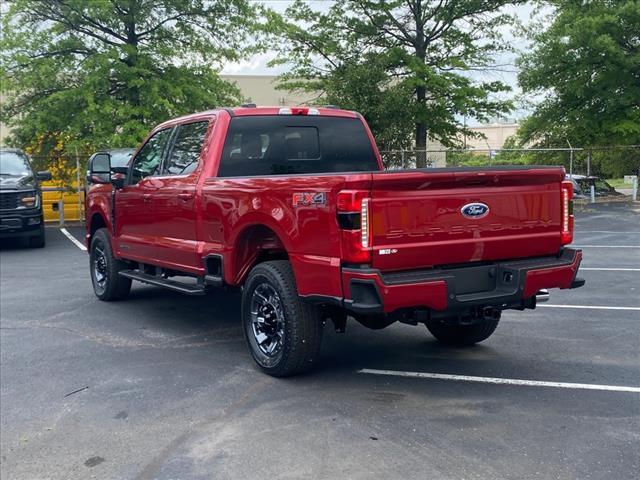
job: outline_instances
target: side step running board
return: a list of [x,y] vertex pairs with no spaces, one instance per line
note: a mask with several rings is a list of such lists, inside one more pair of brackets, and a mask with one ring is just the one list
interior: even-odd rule
[[179,282],[153,275],[143,273],[137,270],[123,270],[119,272],[121,276],[149,284],[162,287],[188,295],[205,295],[205,290],[203,286],[192,285]]

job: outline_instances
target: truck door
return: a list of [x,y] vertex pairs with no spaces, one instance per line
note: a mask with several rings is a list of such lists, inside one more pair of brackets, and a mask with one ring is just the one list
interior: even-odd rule
[[196,270],[202,267],[202,262],[197,253],[196,222],[197,218],[196,193],[201,164],[200,158],[203,144],[209,125],[209,119],[178,125],[162,168],[161,175],[157,178],[158,188],[153,197],[154,213],[154,230],[156,230],[156,249],[157,259],[161,264],[181,270]]
[[169,128],[157,132],[151,136],[135,156],[131,163],[131,170],[125,186],[116,192],[115,217],[117,251],[124,257],[152,264],[156,256],[155,247],[156,218],[153,209],[153,197],[159,186],[157,176],[160,172],[163,156],[173,129]]

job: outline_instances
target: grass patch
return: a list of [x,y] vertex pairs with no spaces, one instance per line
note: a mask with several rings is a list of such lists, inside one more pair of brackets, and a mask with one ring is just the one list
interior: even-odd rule
[[607,184],[608,183],[615,188],[632,188],[632,184],[630,184],[624,183],[624,179],[622,178],[615,178],[613,179],[606,179]]

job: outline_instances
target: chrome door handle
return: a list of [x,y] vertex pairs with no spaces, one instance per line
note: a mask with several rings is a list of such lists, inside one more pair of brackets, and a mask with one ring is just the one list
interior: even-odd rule
[[184,201],[186,201],[191,199],[195,196],[194,195],[193,193],[188,193],[184,192],[178,194],[178,198],[179,198]]

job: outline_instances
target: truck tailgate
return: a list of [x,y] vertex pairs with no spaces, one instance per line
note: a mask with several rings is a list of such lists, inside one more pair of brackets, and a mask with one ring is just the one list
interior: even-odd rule
[[371,192],[371,244],[373,248],[372,266],[384,271],[413,269],[424,267],[503,259],[512,259],[557,254],[561,245],[561,183],[564,178],[564,170],[559,167],[492,167],[481,169],[431,169],[373,173]]

